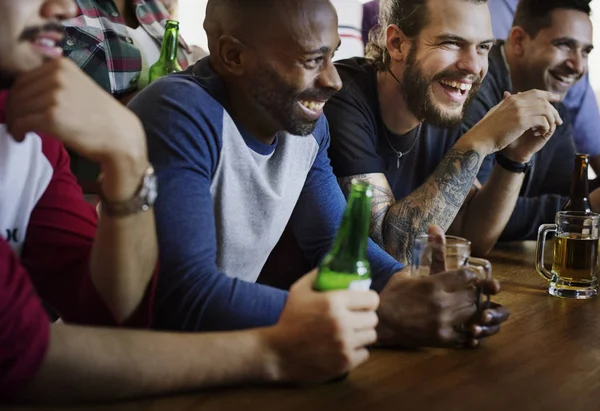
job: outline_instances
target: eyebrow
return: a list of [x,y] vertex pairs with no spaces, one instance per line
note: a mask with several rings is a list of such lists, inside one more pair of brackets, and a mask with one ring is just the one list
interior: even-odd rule
[[[447,40],[470,44],[473,43],[466,39],[456,35],[450,34],[442,34],[435,37],[437,41],[449,41]],[[479,42],[477,43],[479,44],[495,43],[495,38],[490,38]]]
[[583,46],[580,42],[573,38],[569,37],[563,37],[552,40],[553,45],[554,44],[559,43],[568,43],[573,46],[576,46],[581,45],[581,47],[589,51],[593,50],[594,46],[591,44],[583,44]]
[[[332,51],[330,47],[324,46],[320,47],[320,48],[308,51],[306,51],[302,54],[308,55],[319,54],[328,54]],[[340,39],[335,49],[336,51],[341,45],[341,39]]]

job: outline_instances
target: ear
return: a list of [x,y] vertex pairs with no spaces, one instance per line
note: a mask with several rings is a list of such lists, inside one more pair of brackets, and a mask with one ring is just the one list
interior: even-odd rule
[[224,35],[219,38],[217,46],[217,54],[222,68],[234,75],[241,75],[246,71],[251,58],[251,50],[243,43],[233,36],[229,35]]
[[516,56],[521,57],[526,54],[526,51],[530,38],[526,31],[522,28],[518,26],[514,26],[509,33],[507,41],[509,42]]
[[405,60],[409,53],[412,46],[411,39],[407,37],[401,29],[395,24],[392,24],[387,27],[386,32],[386,47],[390,56],[392,61],[401,62]]

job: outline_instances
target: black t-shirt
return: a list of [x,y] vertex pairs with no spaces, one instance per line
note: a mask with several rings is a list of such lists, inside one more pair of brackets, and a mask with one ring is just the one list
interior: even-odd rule
[[[417,137],[418,127],[403,135],[394,134],[386,128],[380,114],[375,67],[365,58],[352,58],[336,62],[336,66],[343,82],[342,90],[329,100],[325,107],[325,113],[330,125],[331,143],[329,154],[334,172],[338,177],[344,177],[361,174],[376,173],[384,173],[396,199],[403,199],[426,181],[449,150],[461,135],[461,127],[443,128],[424,123]],[[394,150],[405,154],[398,160]]]
[[[569,191],[575,151],[572,128],[564,104],[558,103],[554,105],[564,122],[540,151],[533,157],[534,165],[526,177],[518,200],[512,215],[500,239],[508,241],[512,240],[535,239],[539,225],[554,222],[555,214],[565,205]],[[467,131],[484,117],[489,110],[502,101],[504,92],[512,89],[508,70],[501,51],[502,42],[498,42],[492,49],[489,56],[489,67],[488,72],[482,83],[481,89],[467,108],[463,123],[463,131]],[[483,165],[479,175],[480,181],[486,181],[494,161],[493,154]]]

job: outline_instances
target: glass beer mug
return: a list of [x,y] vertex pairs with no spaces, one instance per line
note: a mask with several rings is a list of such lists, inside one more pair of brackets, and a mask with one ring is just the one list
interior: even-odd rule
[[[536,268],[539,274],[550,282],[548,290],[549,294],[559,297],[581,299],[587,299],[596,297],[598,293],[598,255],[600,214],[592,213],[565,211],[556,213],[555,224],[544,224],[539,228],[536,255]],[[544,252],[546,237],[549,232],[556,232],[551,272],[544,267]]]

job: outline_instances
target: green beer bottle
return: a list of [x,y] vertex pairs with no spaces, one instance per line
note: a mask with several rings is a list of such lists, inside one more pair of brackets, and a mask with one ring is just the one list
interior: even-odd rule
[[368,290],[371,283],[370,265],[367,259],[367,253],[371,211],[372,189],[371,185],[365,182],[353,181],[347,204],[340,227],[337,233],[331,250],[325,257],[320,267],[314,286],[316,290],[322,291],[348,289]]
[[165,30],[165,34],[162,43],[160,56],[158,61],[150,67],[149,74],[149,81],[150,83],[159,78],[174,72],[180,72],[182,69],[177,60],[179,26],[179,22],[175,20],[167,20]]

